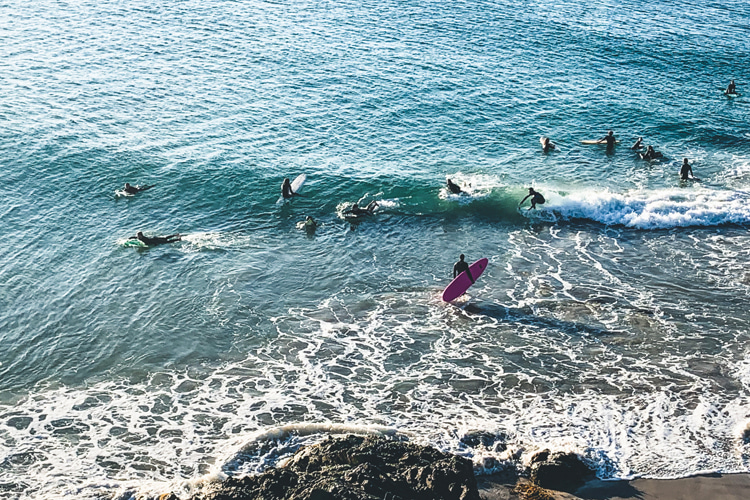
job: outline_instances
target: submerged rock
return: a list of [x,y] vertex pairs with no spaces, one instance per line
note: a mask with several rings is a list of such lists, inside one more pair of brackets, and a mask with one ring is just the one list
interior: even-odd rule
[[568,492],[572,493],[586,482],[593,475],[593,471],[581,461],[577,455],[570,453],[551,453],[546,450],[535,455],[532,459],[530,471],[530,478],[533,483],[543,488]]
[[233,478],[211,485],[202,494],[194,496],[193,500],[372,500],[387,498],[393,500],[480,500],[471,461],[461,457],[441,452],[435,449],[399,441],[351,435],[343,438],[329,438],[322,443],[299,450],[285,466],[272,469],[261,475],[241,478]]

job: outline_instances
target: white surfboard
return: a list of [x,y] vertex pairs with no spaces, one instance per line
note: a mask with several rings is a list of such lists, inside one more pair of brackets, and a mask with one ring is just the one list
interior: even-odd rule
[[[305,182],[306,178],[306,174],[299,174],[291,183],[292,193],[298,193],[301,188]],[[278,198],[277,204],[281,204],[285,201],[283,195]]]

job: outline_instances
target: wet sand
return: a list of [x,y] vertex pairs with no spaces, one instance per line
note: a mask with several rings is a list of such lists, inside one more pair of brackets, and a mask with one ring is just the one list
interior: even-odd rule
[[[549,490],[545,490],[556,500],[626,500],[630,499],[645,500],[706,500],[710,499],[733,500],[745,500],[750,498],[750,474],[711,474],[673,480],[643,479],[628,481],[606,481],[594,480],[589,482],[573,494]],[[486,476],[477,478],[482,500],[514,500],[524,498],[514,491],[515,483],[511,478],[500,476]],[[522,479],[518,483],[523,484],[526,480]]]

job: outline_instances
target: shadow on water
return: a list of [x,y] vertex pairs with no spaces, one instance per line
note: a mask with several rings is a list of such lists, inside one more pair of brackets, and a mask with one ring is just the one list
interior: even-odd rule
[[595,336],[602,336],[613,332],[600,328],[592,327],[584,324],[550,318],[540,317],[536,315],[528,308],[511,308],[492,303],[484,303],[478,304],[470,303],[463,307],[464,311],[471,314],[476,314],[490,317],[499,321],[533,326],[558,331],[569,334],[581,334]]

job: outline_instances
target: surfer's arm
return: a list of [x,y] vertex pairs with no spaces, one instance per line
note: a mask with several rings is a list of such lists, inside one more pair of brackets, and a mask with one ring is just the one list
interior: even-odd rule
[[530,194],[526,196],[520,201],[519,206],[523,204],[526,200],[527,199],[531,196],[533,195]]
[[469,278],[472,284],[476,283],[471,273],[470,269],[467,269],[466,271],[467,275]]

